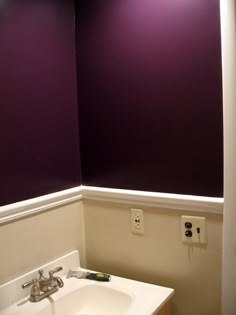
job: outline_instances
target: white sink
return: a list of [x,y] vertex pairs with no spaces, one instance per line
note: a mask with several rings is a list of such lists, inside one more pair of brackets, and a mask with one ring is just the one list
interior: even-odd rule
[[39,312],[38,315],[80,315],[112,315],[110,314],[118,315],[125,314],[128,310],[132,302],[132,297],[118,290],[107,287],[102,286],[98,284],[90,284],[80,288],[72,292],[61,298],[57,302],[52,302],[50,306],[46,307],[43,311]]
[[63,266],[65,271],[60,275],[64,282],[64,287],[57,292],[39,302],[33,303],[28,301],[30,289],[23,290],[21,286],[24,282],[28,281],[38,276],[38,269],[33,271],[5,284],[0,286],[0,315],[138,315],[155,315],[171,297],[174,293],[173,289],[131,280],[114,276],[112,276],[110,282],[99,282],[91,280],[71,278],[66,279],[67,272],[71,267],[79,269],[78,250],[59,259],[41,267],[46,272],[58,266]]

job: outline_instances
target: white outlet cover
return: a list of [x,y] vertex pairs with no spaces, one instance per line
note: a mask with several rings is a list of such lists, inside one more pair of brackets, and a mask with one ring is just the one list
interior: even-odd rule
[[[194,216],[183,216],[185,215],[181,216],[181,232],[182,240],[184,243],[193,244],[206,244],[207,242],[207,222],[206,217]],[[188,238],[185,234],[186,231],[190,231],[192,232],[192,236]],[[185,223],[189,221],[192,225],[192,227],[190,228],[186,228]]]
[[143,210],[141,209],[133,209],[135,208],[131,209],[131,230],[133,234],[139,234],[143,235],[144,233],[144,221]]

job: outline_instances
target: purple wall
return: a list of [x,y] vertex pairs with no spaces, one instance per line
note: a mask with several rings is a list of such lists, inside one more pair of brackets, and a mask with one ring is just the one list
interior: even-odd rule
[[80,184],[80,179],[77,98],[75,50],[74,17],[74,8],[73,1],[50,0],[46,1],[38,0],[13,0],[11,1],[1,1],[0,12],[0,142],[1,149],[0,162],[0,205],[6,204],[72,187]]
[[221,68],[220,33],[219,0],[180,1],[172,0],[104,0],[96,1],[80,0],[77,5],[78,91],[79,102],[83,184],[97,186],[209,196],[223,196],[223,134]]
[[[83,181],[86,185],[211,196],[223,196],[223,141],[219,7],[218,0],[179,1],[171,0],[99,0],[95,1],[81,0],[77,2],[77,53],[78,85]],[[0,206],[72,187],[81,184],[76,77],[74,19],[73,0],[11,0],[0,3],[0,143],[1,147],[0,164]]]

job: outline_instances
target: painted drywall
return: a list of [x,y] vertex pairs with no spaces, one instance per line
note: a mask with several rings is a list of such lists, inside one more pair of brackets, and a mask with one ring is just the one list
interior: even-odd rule
[[[223,196],[222,122],[219,12],[218,0],[190,2],[162,1],[102,1],[77,1],[77,34],[78,92],[81,121],[81,139],[83,183],[87,185],[210,196]],[[74,1],[57,0],[35,1],[29,0],[19,1],[4,1],[0,8],[0,69],[0,83],[1,112],[0,119],[1,145],[0,168],[1,177],[0,192],[0,206],[76,186],[81,183],[77,101],[74,16]]]
[[133,235],[130,231],[130,209],[138,206],[134,204],[118,204],[86,200],[77,202],[7,224],[0,226],[0,249],[1,253],[0,268],[0,285],[10,280],[75,249],[79,249],[82,266],[129,278],[164,286],[173,287],[176,291],[172,304],[172,315],[220,315],[221,301],[221,271],[222,239],[222,215],[207,214],[208,242],[207,247],[188,247],[181,242],[180,235],[180,218],[182,214],[196,215],[196,212],[191,212],[151,207],[143,207],[144,213],[145,232],[144,236]]
[[[172,303],[172,315],[221,315],[221,271],[222,249],[222,215],[206,215],[207,219],[208,241],[207,246],[199,247],[186,246],[181,241],[181,235],[180,215],[196,215],[196,213],[166,209],[143,207],[144,213],[145,234],[141,236],[132,234],[130,230],[130,211],[131,207],[141,208],[133,204],[127,205],[93,201],[84,201],[86,250],[87,267],[92,269],[151,283],[171,287],[176,290]],[[204,215],[202,212],[197,215]]]
[[47,212],[30,217],[8,224],[0,226],[0,250],[1,254],[0,267],[0,285],[26,272],[39,267],[44,264],[76,249],[80,252],[81,265],[85,267],[85,251],[83,205],[81,201],[65,206],[56,208]]
[[222,315],[232,315],[236,314],[236,304],[235,300],[236,284],[236,236],[235,231],[236,213],[235,208],[236,210],[236,158],[235,160],[236,152],[235,140],[236,138],[236,92],[235,88],[236,84],[236,4],[235,0],[229,0],[227,1],[221,0],[221,16],[222,38],[222,53],[223,75],[224,126],[224,223],[223,246],[223,270],[222,293],[223,298],[222,305]]
[[0,144],[1,148],[0,163],[0,205],[7,204],[62,190],[79,185],[81,181],[80,174],[77,96],[74,17],[74,1],[62,0],[21,0],[23,1],[14,0],[10,1],[1,1],[0,8],[0,103]]
[[129,189],[219,197],[223,197],[223,131],[221,69],[220,23],[219,0],[178,1],[174,0],[147,1],[137,0],[101,0],[93,1],[83,0],[78,2],[76,7],[77,29],[78,96],[79,102],[83,185]]

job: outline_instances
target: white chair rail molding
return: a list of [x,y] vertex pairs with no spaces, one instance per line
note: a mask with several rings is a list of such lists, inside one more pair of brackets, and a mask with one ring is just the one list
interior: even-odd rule
[[183,195],[165,193],[151,192],[131,190],[117,189],[99,187],[81,186],[83,185],[70,189],[23,201],[0,207],[0,224],[8,222],[34,214],[43,212],[53,208],[71,203],[80,200],[93,200],[114,202],[128,204],[132,203],[136,205],[143,206],[160,207],[164,208],[216,214],[223,214],[223,208],[224,198]]

